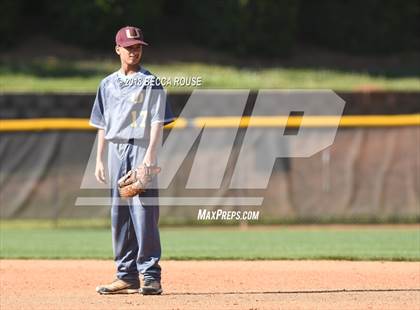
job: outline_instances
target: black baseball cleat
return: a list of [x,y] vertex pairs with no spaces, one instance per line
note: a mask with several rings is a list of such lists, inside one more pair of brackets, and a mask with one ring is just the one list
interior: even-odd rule
[[146,279],[148,280],[144,280],[144,283],[140,290],[141,294],[146,295],[159,295],[162,293],[162,289],[160,281],[156,280],[150,280]]

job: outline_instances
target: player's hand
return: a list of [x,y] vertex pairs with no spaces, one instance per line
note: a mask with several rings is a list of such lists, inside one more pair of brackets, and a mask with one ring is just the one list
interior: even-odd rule
[[150,172],[149,167],[153,167],[156,166],[156,155],[148,151],[147,151],[143,160],[143,165],[144,165],[146,170],[146,174],[150,174],[151,170]]
[[102,161],[97,161],[96,163],[95,172],[95,176],[98,182],[104,184],[106,183],[105,170],[104,166]]
[[146,152],[146,153],[143,160],[143,164],[146,166],[155,166],[157,162],[156,157],[157,156],[150,152]]

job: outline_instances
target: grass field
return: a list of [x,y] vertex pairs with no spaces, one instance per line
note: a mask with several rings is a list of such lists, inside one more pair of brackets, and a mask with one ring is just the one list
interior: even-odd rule
[[[356,72],[327,69],[309,69],[276,67],[264,69],[256,69],[191,62],[179,62],[160,65],[155,64],[151,65],[143,65],[159,77],[166,77],[166,78],[200,76],[203,81],[202,88],[236,88],[249,89],[272,88],[311,88],[332,89],[338,91],[348,91],[364,89],[395,90],[401,91],[412,90],[420,91],[420,76],[410,76],[371,74],[367,72]],[[48,92],[65,93],[95,92],[101,79],[118,68],[118,61],[86,61],[76,60],[59,61],[56,57],[36,60],[19,62],[12,62],[0,61],[0,84],[3,92],[32,92],[41,93]],[[184,91],[192,87],[170,87],[166,87],[170,92]]]
[[[418,226],[372,226],[338,227],[328,226],[284,226],[253,227],[246,229],[230,227],[161,228],[161,235],[163,246],[163,258],[183,260],[188,259],[244,259],[248,260],[261,259],[335,259],[358,260],[397,260],[420,261],[420,231]],[[102,227],[69,227],[53,228],[48,225],[35,225],[9,224],[3,222],[0,230],[1,238],[1,258],[84,258],[111,259],[112,255],[110,230]]]

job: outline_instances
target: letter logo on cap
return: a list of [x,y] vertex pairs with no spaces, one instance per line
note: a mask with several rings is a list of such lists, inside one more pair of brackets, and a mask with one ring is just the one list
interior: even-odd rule
[[140,37],[140,33],[139,33],[138,29],[132,28],[128,28],[130,29],[126,29],[126,37],[129,38],[138,38]]

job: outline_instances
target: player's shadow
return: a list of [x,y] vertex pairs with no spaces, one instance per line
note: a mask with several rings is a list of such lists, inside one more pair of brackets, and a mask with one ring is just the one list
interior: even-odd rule
[[171,295],[173,296],[178,295],[182,296],[183,295],[248,295],[281,294],[319,294],[342,293],[353,293],[386,292],[420,292],[420,288],[402,289],[391,288],[387,289],[347,289],[325,290],[292,290],[284,291],[280,290],[276,291],[249,291],[227,292],[186,292],[164,293],[164,295]]

